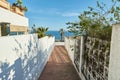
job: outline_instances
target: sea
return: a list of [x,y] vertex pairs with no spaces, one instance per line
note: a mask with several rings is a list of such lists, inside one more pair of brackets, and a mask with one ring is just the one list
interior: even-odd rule
[[[47,30],[46,35],[50,35],[55,36],[55,40],[60,40],[61,36],[60,37],[60,32],[58,31],[48,31]],[[64,34],[64,36],[74,36],[74,34],[67,31],[65,31]]]

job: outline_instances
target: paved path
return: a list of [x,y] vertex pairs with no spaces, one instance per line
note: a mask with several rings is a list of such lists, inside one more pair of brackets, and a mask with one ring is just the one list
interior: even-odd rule
[[64,46],[55,46],[54,51],[53,49],[52,55],[51,55],[49,60],[43,72],[42,73],[42,74],[39,79],[40,80],[80,80],[78,75],[74,67],[71,62],[71,61],[68,56],[67,52]]

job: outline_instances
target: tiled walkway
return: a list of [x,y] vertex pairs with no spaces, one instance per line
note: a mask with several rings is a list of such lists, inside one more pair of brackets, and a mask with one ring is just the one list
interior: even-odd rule
[[54,51],[53,49],[52,55],[51,55],[49,60],[42,74],[39,79],[40,80],[80,80],[78,75],[75,69],[74,70],[74,66],[73,66],[71,61],[68,56],[67,52],[64,46],[55,46]]

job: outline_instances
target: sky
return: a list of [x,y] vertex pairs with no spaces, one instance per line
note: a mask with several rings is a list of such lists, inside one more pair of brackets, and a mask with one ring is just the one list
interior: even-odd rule
[[[29,11],[25,12],[25,16],[29,19],[29,27],[32,27],[34,23],[36,26],[37,27],[41,27],[41,26],[45,27],[49,27],[49,30],[60,30],[60,28],[62,28],[66,30],[67,30],[67,26],[66,23],[69,22],[78,22],[79,20],[78,16],[83,12],[83,11],[88,9],[88,6],[91,6],[96,7],[96,0],[21,0],[23,1],[23,5],[27,7]],[[106,3],[109,3],[110,0],[99,0],[104,2]],[[16,0],[9,0],[7,1],[11,3],[16,2]]]

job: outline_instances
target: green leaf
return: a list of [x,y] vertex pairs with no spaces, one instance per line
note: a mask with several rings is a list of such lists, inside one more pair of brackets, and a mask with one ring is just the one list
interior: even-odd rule
[[113,21],[113,18],[110,18],[110,21]]
[[114,14],[114,17],[118,17],[119,15],[116,11]]
[[116,0],[119,2],[120,2],[120,0]]
[[89,11],[93,11],[93,8],[89,6],[88,8],[91,10]]
[[98,0],[97,2],[97,6],[100,7],[100,4]]
[[111,1],[114,2],[114,0]]
[[95,15],[92,15],[92,17],[95,17]]
[[113,6],[111,9],[111,13],[114,13],[115,10]]
[[102,17],[102,20],[106,20],[105,17]]
[[120,7],[116,7],[117,10],[120,10]]
[[98,13],[97,12],[93,12],[94,15],[98,15]]

